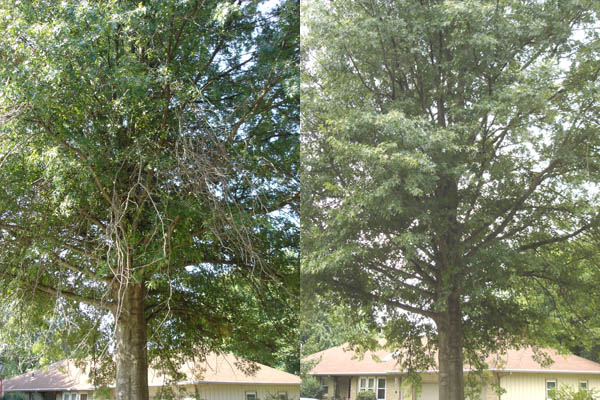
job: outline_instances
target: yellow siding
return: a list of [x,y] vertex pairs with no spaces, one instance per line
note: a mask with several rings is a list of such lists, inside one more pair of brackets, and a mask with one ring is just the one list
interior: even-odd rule
[[422,382],[425,383],[438,383],[439,381],[439,377],[437,373],[425,373],[427,374],[422,374]]
[[329,399],[334,399],[335,395],[335,383],[333,377],[329,376],[327,377],[328,381],[327,383],[328,387],[327,396],[326,398]]
[[[93,396],[94,392],[92,391],[80,390],[82,391],[67,391],[63,393],[69,393],[76,392],[80,394],[87,394],[88,396],[88,400],[93,400]],[[56,392],[55,395],[55,400],[62,400],[62,396],[63,392]],[[34,400],[39,400],[43,400],[40,394],[39,393],[35,393],[33,397],[34,397]],[[37,395],[39,395],[39,399],[38,399]]]
[[[487,378],[489,383],[482,388],[481,400],[545,400],[545,384],[547,380],[556,380],[558,387],[569,385],[576,389],[579,387],[579,381],[586,380],[590,389],[600,390],[600,376],[596,375],[576,374],[509,373],[500,373],[500,385],[507,391],[500,399],[491,383],[497,381],[496,375],[489,374]],[[438,378],[437,374],[423,374],[422,383],[427,387],[420,395],[416,396],[411,386],[406,384],[402,385],[402,377],[398,375],[377,376],[386,378],[386,400],[437,400],[437,388]],[[345,399],[347,394],[348,376],[339,376],[338,381],[340,399]],[[359,385],[359,376],[352,376],[350,385],[351,393],[351,399],[356,399]],[[334,377],[330,377],[329,384],[329,399],[334,399]],[[234,400],[233,396],[226,400]],[[221,400],[221,396],[214,399]]]
[[593,388],[600,389],[600,378],[598,375],[570,374],[561,374],[531,373],[527,374],[519,373],[514,373],[510,374],[503,374],[501,377],[501,386],[508,392],[502,396],[500,400],[520,400],[524,399],[531,400],[545,400],[545,387],[547,380],[556,380],[558,387],[569,385],[575,389],[579,387],[579,381],[584,380],[588,381],[588,388]]
[[352,378],[351,391],[351,399],[355,399],[357,395],[358,391],[358,377],[354,377]]
[[[386,378],[386,384],[387,388],[386,395],[386,400],[413,400],[413,391],[411,386],[403,383],[402,376],[398,374],[399,375],[390,375],[380,376]],[[351,399],[355,400],[358,392],[359,383],[358,381],[359,377],[353,375],[351,382]],[[433,374],[427,374],[423,376],[423,381],[429,383],[437,382],[437,375]],[[344,392],[340,399],[345,399],[344,395],[348,392]]]
[[485,389],[483,393],[483,399],[486,400],[499,400],[498,394],[496,392],[493,386],[488,385]]
[[[546,380],[556,380],[558,387],[565,385],[569,385],[575,389],[579,388],[579,382],[582,380],[588,381],[588,387],[600,390],[600,377],[596,375],[562,374],[512,373],[514,374],[501,374],[500,382],[502,387],[506,392],[500,399],[494,388],[491,384],[487,384],[482,388],[481,399],[486,400],[545,400],[545,388]],[[421,394],[417,396],[417,400],[437,400],[433,383],[437,383],[437,374],[424,374],[422,381],[425,387]],[[406,394],[403,400],[413,400]],[[496,376],[489,376],[490,380],[495,380]]]
[[[269,395],[275,395],[279,392],[286,392],[289,400],[298,400],[300,396],[299,390],[299,385],[263,385],[229,384],[199,384],[194,386],[190,385],[186,386],[181,386],[177,388],[176,397],[181,399],[186,397],[195,398],[202,400],[245,400],[245,396],[246,392],[256,392],[258,399],[264,400]],[[152,399],[156,397],[160,388],[150,387],[150,398]]]
[[385,378],[387,378],[386,385],[387,385],[386,400],[401,400],[401,375],[390,375]]
[[[395,375],[365,375],[360,377],[386,378],[386,400],[410,400],[410,397],[401,397],[401,374]],[[357,395],[359,386],[359,377],[353,376],[351,379],[351,399],[355,399]],[[340,392],[340,398],[343,399],[347,398],[347,387],[344,383],[344,392]],[[348,377],[343,377],[344,382],[347,382]]]

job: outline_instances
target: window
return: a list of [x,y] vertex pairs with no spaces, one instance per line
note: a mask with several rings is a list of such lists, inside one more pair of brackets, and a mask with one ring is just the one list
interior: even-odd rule
[[86,393],[81,393],[79,396],[79,400],[88,400],[88,394]]
[[580,381],[579,384],[580,391],[588,391],[588,381]]
[[378,400],[386,400],[386,378],[370,377],[360,377],[358,382],[359,386],[358,391],[364,391],[368,390],[375,393]]
[[321,376],[321,387],[325,395],[327,395],[328,391],[328,377],[324,376]]
[[62,396],[62,400],[78,400],[78,394],[75,392],[64,392]]
[[278,397],[277,395],[278,400],[288,400],[287,393],[288,392],[278,392]]
[[380,378],[378,379],[377,388],[377,399],[380,400],[385,400],[386,396],[386,379],[384,378]]
[[246,392],[246,395],[245,400],[256,400],[257,398],[256,392]]
[[546,399],[552,399],[553,397],[553,395],[551,393],[551,391],[555,390],[557,387],[556,381],[552,380],[548,380],[547,382],[546,380]]
[[366,385],[367,379],[365,378],[360,378],[359,383],[359,391],[363,391],[367,389]]
[[375,378],[368,378],[368,385],[367,389],[371,391],[374,391],[375,385]]

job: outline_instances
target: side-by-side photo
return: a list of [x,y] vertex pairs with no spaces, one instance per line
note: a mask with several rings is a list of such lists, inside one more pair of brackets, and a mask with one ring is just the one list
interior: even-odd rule
[[0,400],[600,400],[600,3],[589,0],[0,0]]
[[518,0],[309,0],[302,3],[301,160],[301,396],[315,399],[386,400],[455,400],[592,399],[600,397],[599,240],[600,116],[600,8],[596,1]]

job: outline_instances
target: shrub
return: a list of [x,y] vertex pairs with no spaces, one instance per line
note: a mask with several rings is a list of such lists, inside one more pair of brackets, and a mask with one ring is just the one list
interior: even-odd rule
[[323,392],[321,386],[319,382],[315,377],[305,376],[302,380],[300,390],[300,397],[317,398],[322,398]]
[[357,396],[356,399],[357,400],[377,400],[374,392],[367,390],[365,391],[360,391]]
[[595,400],[600,398],[597,392],[593,390],[586,391],[582,390],[576,391],[570,386],[562,386],[558,389],[553,389],[550,394],[550,397],[555,400]]

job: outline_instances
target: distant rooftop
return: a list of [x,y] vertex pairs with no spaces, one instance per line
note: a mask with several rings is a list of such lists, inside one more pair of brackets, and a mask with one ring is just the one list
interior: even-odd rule
[[[247,361],[229,354],[220,354],[210,353],[204,362],[187,363],[182,366],[182,372],[186,377],[185,381],[177,382],[178,385],[201,383],[230,384],[260,384],[299,385],[301,380],[298,376],[257,363],[258,369],[254,375],[247,375],[239,363],[247,363]],[[95,390],[86,371],[76,366],[73,361],[64,360],[59,362],[52,364],[45,369],[41,369],[23,374],[3,381],[3,388],[5,392],[29,391]],[[149,386],[162,386],[169,383],[169,378],[157,370],[149,368]]]
[[[394,356],[394,352],[384,349],[372,352],[366,352],[361,359],[350,349],[347,343],[305,357],[303,361],[319,360],[311,371],[311,375],[342,375],[365,374],[397,374],[402,372]],[[547,372],[600,374],[600,364],[575,355],[563,355],[552,349],[541,349],[541,351],[554,361],[550,366],[543,367],[537,362],[532,348],[528,347],[520,349],[511,349],[504,353],[490,356],[486,361],[491,371],[520,372]],[[473,369],[469,366],[465,365],[465,372]],[[422,372],[437,372],[436,369]]]

